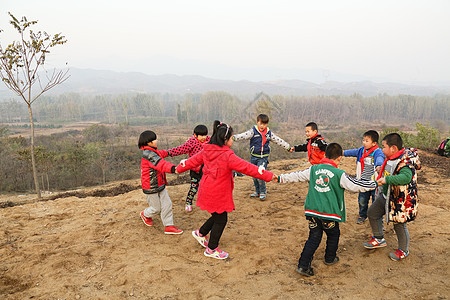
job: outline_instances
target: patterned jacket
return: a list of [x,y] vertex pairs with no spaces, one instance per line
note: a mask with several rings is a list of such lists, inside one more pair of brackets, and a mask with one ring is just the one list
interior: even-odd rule
[[[189,139],[184,143],[184,144],[174,148],[169,149],[168,151],[170,156],[176,156],[184,154],[188,154],[189,157],[191,157],[203,150],[203,145],[208,143],[210,141],[210,137],[208,135],[204,143],[201,143],[194,135]],[[201,168],[201,166],[195,167],[197,168],[192,169],[192,171],[199,172]]]
[[[256,125],[247,131],[240,134],[233,135],[233,140],[237,141],[250,139],[250,155],[257,157],[265,157],[269,156],[270,152],[270,147],[269,143],[272,141],[287,150],[290,150],[290,145],[285,141],[276,135],[267,127],[267,131],[263,139],[262,134],[258,129],[257,125]],[[266,142],[263,142],[265,138]]]
[[165,189],[166,183],[167,185],[166,173],[175,173],[175,166],[169,162],[166,161],[162,158],[168,156],[168,152],[164,150],[158,150],[155,148],[149,146],[145,146],[140,149],[144,151],[142,152],[141,165],[141,181],[142,189],[145,194],[151,194],[160,192]]
[[[383,174],[387,183],[383,188],[383,193],[386,194],[388,185],[390,186],[389,209],[389,220],[399,223],[403,223],[411,221],[416,218],[419,201],[417,193],[417,175],[416,170],[420,169],[421,165],[417,151],[417,149],[411,148],[405,148],[403,154],[399,158],[392,161],[393,171],[390,175],[389,170],[385,170]],[[395,180],[394,176],[400,173],[401,169],[406,167],[412,172],[412,178],[407,184],[401,185],[394,185]]]

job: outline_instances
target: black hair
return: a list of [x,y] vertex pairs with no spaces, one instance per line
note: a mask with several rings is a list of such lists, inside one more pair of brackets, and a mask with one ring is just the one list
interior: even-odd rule
[[233,131],[232,127],[228,125],[217,120],[215,120],[213,126],[213,133],[210,140],[209,144],[213,144],[218,146],[221,147],[225,144],[226,140],[228,140],[232,137],[233,133]]
[[199,135],[206,135],[208,134],[208,130],[206,126],[201,124],[199,125],[197,125],[194,129],[194,134]]
[[334,160],[343,155],[343,150],[340,144],[336,143],[331,143],[329,144],[328,144],[326,149],[325,152],[325,156],[326,158]]
[[148,146],[148,143],[153,141],[157,139],[157,137],[155,133],[152,131],[149,130],[142,132],[139,137],[138,145],[139,149],[140,149],[145,146]]
[[269,117],[265,114],[259,114],[257,117],[257,122],[259,121],[264,124],[268,124],[269,122]]
[[379,135],[377,132],[378,131],[370,130],[366,132],[363,135],[363,137],[369,137],[372,141],[373,142],[377,143],[378,145]]
[[387,135],[382,139],[384,140],[389,147],[393,146],[397,146],[397,147],[399,150],[403,148],[403,142],[401,136],[397,133],[391,133]]
[[312,127],[310,128],[314,131],[318,131],[318,125],[314,122],[309,122],[309,123],[304,126],[307,127]]

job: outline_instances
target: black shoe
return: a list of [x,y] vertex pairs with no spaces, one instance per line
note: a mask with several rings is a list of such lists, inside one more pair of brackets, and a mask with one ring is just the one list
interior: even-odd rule
[[310,267],[306,269],[302,268],[303,267],[298,267],[296,271],[300,274],[304,276],[309,277],[314,276],[314,272],[312,268]]
[[334,260],[332,262],[328,262],[325,260],[324,259],[324,264],[330,266],[336,264],[338,261],[339,263],[339,258],[337,255]]

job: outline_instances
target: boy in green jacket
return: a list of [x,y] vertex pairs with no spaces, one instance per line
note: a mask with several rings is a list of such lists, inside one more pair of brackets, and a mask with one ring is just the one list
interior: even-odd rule
[[382,143],[382,150],[385,155],[386,159],[382,166],[381,170],[377,179],[378,185],[382,186],[382,191],[376,195],[375,200],[372,205],[368,210],[368,216],[373,234],[370,241],[363,244],[365,248],[374,249],[388,246],[384,237],[382,216],[386,214],[386,223],[391,221],[395,224],[393,226],[398,240],[398,249],[388,255],[393,261],[399,261],[405,258],[409,255],[409,232],[406,223],[414,220],[417,214],[418,205],[417,188],[417,175],[416,170],[420,170],[421,166],[417,150],[413,148],[403,148],[403,142],[401,136],[395,132],[384,136]]
[[278,182],[288,182],[309,181],[309,188],[305,203],[305,214],[309,224],[309,236],[301,254],[298,264],[297,272],[305,276],[313,276],[314,272],[311,266],[312,259],[322,239],[323,231],[327,236],[327,244],[325,252],[324,261],[325,265],[332,265],[338,262],[339,258],[336,255],[340,235],[339,222],[344,222],[346,218],[344,195],[345,189],[355,192],[365,192],[373,190],[377,187],[377,183],[373,181],[358,180],[349,176],[342,170],[338,168],[343,152],[342,147],[336,143],[332,143],[327,146],[325,153],[325,157],[320,162],[320,164],[314,165],[303,171],[294,172],[278,176]]

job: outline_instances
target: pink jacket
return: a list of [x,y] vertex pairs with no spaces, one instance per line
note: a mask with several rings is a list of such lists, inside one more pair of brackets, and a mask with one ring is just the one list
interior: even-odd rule
[[230,212],[235,209],[232,193],[234,188],[233,170],[265,181],[269,181],[273,178],[273,173],[269,171],[263,171],[262,176],[258,171],[258,167],[236,156],[232,150],[227,146],[220,147],[212,144],[205,144],[202,151],[187,160],[184,167],[177,165],[177,171],[182,172],[204,164],[203,171],[203,176],[201,180],[198,193],[197,204],[201,209],[210,212],[222,213],[225,211]]
[[[204,145],[209,142],[210,138],[209,136],[207,137],[205,142],[201,143],[193,134],[190,139],[187,140],[184,144],[174,148],[169,149],[168,151],[170,156],[176,156],[184,154],[188,154],[190,158],[191,157],[193,156],[202,150],[203,150],[203,145]],[[198,172],[200,171],[201,167],[202,166],[198,166],[198,167],[192,169],[193,171]]]

